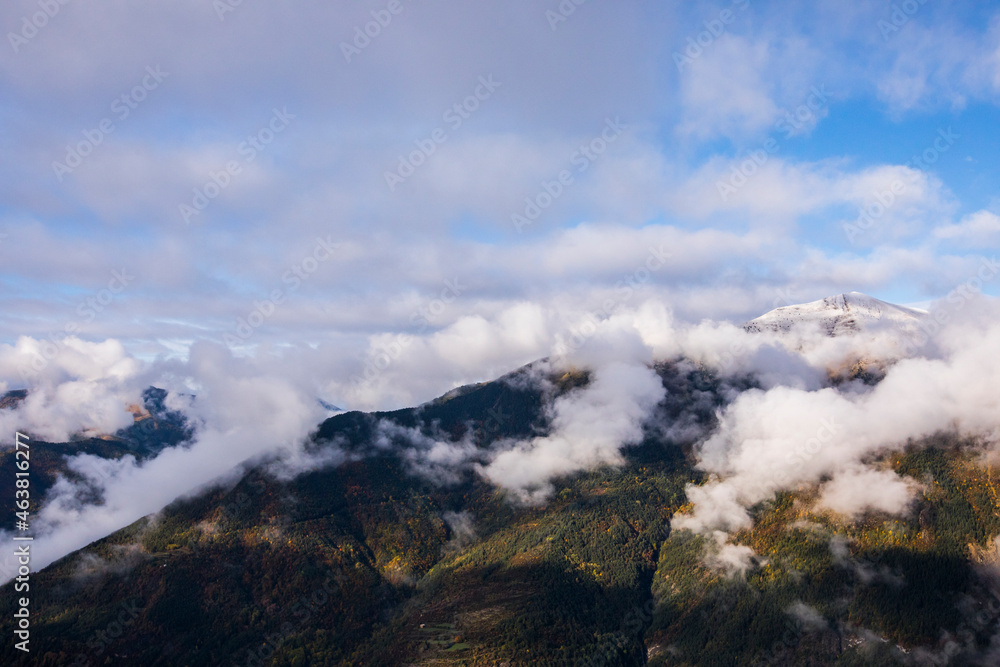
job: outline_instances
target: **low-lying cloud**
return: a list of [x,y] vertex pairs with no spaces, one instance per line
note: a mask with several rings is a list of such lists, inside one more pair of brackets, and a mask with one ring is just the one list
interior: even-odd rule
[[[140,462],[130,455],[112,460],[81,453],[68,461],[75,478],[61,477],[50,490],[47,501],[32,522],[35,535],[32,564],[39,568],[164,507],[177,498],[223,480],[242,462],[276,455],[293,463],[309,457],[302,452],[304,441],[326,413],[303,383],[269,372],[265,363],[256,364],[244,359],[236,359],[224,348],[211,344],[197,345],[186,363],[172,362],[159,366],[160,379],[173,390],[170,407],[182,409],[197,431],[192,443],[163,450],[153,458]],[[79,394],[64,389],[84,380],[99,383],[78,374],[55,386],[54,395],[64,398],[63,413],[76,416],[59,422],[67,433],[80,432],[92,423],[86,415],[87,400],[73,402]],[[51,412],[36,414],[27,400],[17,409],[0,412],[7,425],[37,434],[46,433],[44,420]],[[124,423],[113,422],[104,433],[116,431]],[[135,372],[133,378],[148,377],[147,370]],[[180,396],[188,391],[197,395],[194,400]],[[1,574],[11,576],[10,569]]]
[[676,516],[673,525],[701,532],[732,531],[751,526],[748,507],[772,497],[776,491],[820,484],[819,506],[852,516],[869,509],[902,513],[920,485],[891,471],[874,469],[865,463],[881,454],[936,433],[951,432],[974,437],[992,446],[1000,442],[1000,394],[996,390],[996,378],[1000,376],[1000,311],[996,300],[980,297],[954,313],[922,349],[924,356],[902,359],[888,367],[884,379],[872,388],[858,382],[812,390],[799,384],[801,378],[794,374],[786,384],[746,391],[721,413],[719,429],[697,447],[700,467],[713,475],[707,484],[687,488],[694,512]]
[[488,463],[478,469],[486,479],[510,491],[520,500],[530,503],[542,502],[553,491],[551,479],[604,465],[617,465],[623,462],[621,451],[624,446],[640,442],[644,434],[643,427],[665,394],[661,379],[651,367],[652,351],[630,321],[624,318],[611,318],[595,329],[593,334],[575,351],[559,361],[567,370],[578,364],[592,373],[586,386],[556,398],[550,408],[550,430],[548,434],[525,441],[501,443]]
[[[546,373],[587,372],[590,382],[553,398],[546,407],[548,430],[544,435],[477,446],[471,435],[456,442],[444,434],[382,421],[364,454],[398,453],[411,473],[447,486],[476,473],[524,503],[543,503],[560,477],[624,461],[623,449],[654,432],[694,446],[701,468],[712,475],[706,484],[687,488],[693,511],[676,517],[673,525],[712,535],[720,567],[737,571],[746,568],[751,554],[726,547],[717,537],[751,525],[747,508],[783,489],[816,486],[820,506],[851,517],[869,509],[903,513],[920,484],[869,464],[874,456],[939,431],[958,431],[995,444],[1000,438],[1000,400],[994,386],[1000,371],[1000,305],[984,297],[965,301],[916,346],[891,332],[873,331],[850,337],[794,339],[768,334],[750,334],[734,324],[707,321],[693,325],[675,321],[670,309],[653,299],[598,317],[563,318],[573,336],[553,330],[549,313],[543,337],[556,353],[545,366]],[[0,410],[0,428],[27,430],[40,439],[65,440],[75,433],[111,433],[132,422],[125,405],[139,402],[142,388],[153,384],[169,389],[168,407],[182,411],[196,430],[193,440],[142,462],[130,456],[112,460],[80,454],[69,463],[74,476],[57,481],[36,520],[37,566],[42,566],[175,501],[238,474],[240,463],[269,460],[272,472],[285,480],[307,470],[339,464],[354,455],[336,442],[306,447],[310,434],[327,415],[317,399],[329,382],[323,348],[279,354],[263,349],[254,358],[239,358],[218,344],[195,343],[188,360],[139,361],[126,354],[117,342],[91,343],[66,339],[65,350],[38,373],[28,398],[15,409]],[[652,362],[679,359],[685,368],[706,367],[724,380],[718,392],[724,404],[713,421],[663,418],[668,390]],[[859,360],[888,361],[884,379],[873,387],[841,375],[832,383],[830,370]],[[39,342],[26,339],[0,349],[0,369],[8,387],[17,386],[18,370]],[[712,396],[702,396],[697,410],[710,413]],[[508,327],[501,321],[484,321],[486,326]],[[524,354],[524,340],[510,344]]]

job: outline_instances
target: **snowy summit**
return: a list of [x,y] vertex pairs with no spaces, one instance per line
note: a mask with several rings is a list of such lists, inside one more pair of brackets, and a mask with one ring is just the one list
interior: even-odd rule
[[926,311],[888,303],[859,292],[849,292],[808,303],[777,308],[744,324],[746,332],[756,333],[768,331],[775,332],[786,332],[804,329],[818,328],[831,337],[889,326],[906,330],[913,327],[926,315]]

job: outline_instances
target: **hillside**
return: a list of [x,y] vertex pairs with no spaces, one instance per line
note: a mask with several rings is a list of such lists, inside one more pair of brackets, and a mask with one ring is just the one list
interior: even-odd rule
[[[543,502],[526,504],[477,473],[476,465],[452,465],[454,451],[475,462],[501,447],[551,434],[560,419],[556,404],[591,390],[598,371],[561,369],[542,360],[492,382],[461,387],[419,407],[388,412],[338,414],[320,424],[305,447],[309,467],[291,470],[281,458],[246,461],[233,481],[203,490],[59,560],[31,577],[33,654],[26,656],[8,643],[0,647],[0,660],[10,665],[744,665],[994,665],[1000,655],[1000,468],[986,454],[988,442],[949,431],[881,447],[864,460],[869,469],[909,483],[913,496],[901,512],[867,509],[852,516],[831,511],[820,487],[829,477],[780,489],[749,508],[748,525],[727,533],[672,528],[697,512],[688,495],[719,482],[704,466],[702,446],[724,428],[726,410],[764,395],[753,377],[723,377],[682,357],[653,365],[665,396],[642,425],[642,439],[624,449],[622,462],[556,478]],[[62,475],[72,475],[65,454],[147,458],[167,447],[182,446],[193,433],[180,415],[165,410],[163,391],[149,390],[135,425],[111,438],[34,444],[33,487],[43,491]],[[908,326],[921,315],[853,293],[756,319],[789,328],[821,326],[831,335],[852,336],[876,326]],[[9,636],[16,597],[11,581],[0,598],[0,625]],[[886,380],[880,375],[866,379],[873,392]]]
[[[683,484],[692,479],[680,447],[652,437],[633,451],[624,470],[605,470],[566,480],[554,501],[542,508],[516,507],[493,487],[474,477],[440,487],[408,471],[404,458],[395,452],[367,455],[339,467],[311,472],[284,483],[269,477],[261,466],[249,470],[237,486],[173,504],[156,521],[144,520],[50,566],[33,579],[41,595],[35,630],[50,664],[63,664],[82,651],[95,664],[127,658],[135,664],[214,664],[264,648],[269,635],[281,656],[274,664],[400,664],[437,655],[454,663],[551,655],[572,665],[616,636],[628,641],[621,658],[634,665],[645,655],[640,635],[621,635],[620,619],[650,599],[650,586],[669,517],[683,502]],[[346,413],[327,420],[315,436],[318,449],[335,437],[360,451],[380,419],[461,438],[471,428],[481,447],[505,436],[527,436],[544,427],[543,393],[507,379],[470,388],[416,409],[377,414]],[[718,381],[687,365],[667,364],[659,371],[677,398],[661,407],[676,418],[712,421],[714,404],[699,400],[694,411],[684,395],[707,393],[721,403]],[[131,600],[141,600],[136,618],[119,642],[99,647],[93,640]],[[551,392],[558,395],[587,383],[585,373],[552,378]],[[2,648],[5,663],[21,658],[8,646]],[[131,632],[142,633],[141,644],[125,639]]]
[[[918,647],[945,652],[944,632],[962,638],[962,656],[985,649],[999,608],[975,559],[988,561],[992,537],[999,533],[997,470],[983,468],[948,436],[884,456],[885,466],[933,482],[910,519],[870,513],[852,524],[811,508],[810,491],[783,494],[754,508],[754,527],[735,537],[760,555],[745,576],[730,577],[705,565],[706,538],[670,529],[670,516],[685,509],[685,484],[702,482],[688,443],[672,441],[653,423],[644,442],[627,450],[627,464],[559,480],[555,497],[542,507],[519,507],[481,479],[471,475],[450,484],[434,484],[410,470],[402,450],[368,451],[371,435],[382,420],[457,439],[471,434],[482,448],[502,437],[523,437],[546,429],[545,403],[587,384],[587,374],[566,374],[542,389],[508,378],[463,389],[419,408],[379,414],[346,413],[325,421],[313,441],[318,450],[337,440],[357,455],[345,465],[308,472],[284,483],[268,474],[265,462],[249,468],[237,485],[185,500],[74,553],[33,576],[35,656],[29,660],[6,643],[0,650],[4,664],[271,665],[580,665],[913,664]],[[711,424],[733,386],[680,359],[656,368],[669,392],[655,421]],[[14,598],[8,583],[0,611],[9,620]]]

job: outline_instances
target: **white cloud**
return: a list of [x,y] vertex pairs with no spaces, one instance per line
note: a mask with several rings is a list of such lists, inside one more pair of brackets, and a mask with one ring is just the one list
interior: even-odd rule
[[853,466],[838,472],[832,480],[822,485],[820,489],[819,506],[854,517],[867,510],[874,510],[897,514],[903,513],[909,503],[913,499],[918,486],[914,480],[901,477],[893,472],[886,470],[875,470],[858,466]]
[[601,326],[593,337],[567,359],[570,364],[579,364],[592,372],[590,384],[556,399],[551,408],[551,429],[548,435],[521,442],[501,443],[497,452],[480,471],[485,478],[512,492],[524,502],[541,502],[552,492],[551,480],[556,477],[605,465],[616,465],[622,462],[621,448],[639,442],[643,436],[643,426],[655,406],[664,396],[663,384],[656,373],[647,364],[651,359],[649,350],[624,322],[610,322]]
[[754,552],[749,546],[727,543],[728,536],[723,531],[717,531],[713,534],[714,542],[708,546],[705,556],[705,564],[710,568],[726,572],[729,576],[744,575],[753,564]]
[[779,110],[773,99],[773,82],[763,76],[770,64],[772,45],[765,41],[752,42],[745,38],[724,33],[705,49],[703,54],[687,66],[681,78],[681,91],[685,120],[678,128],[679,133],[704,138],[720,135],[734,138],[755,134],[775,123]]
[[69,336],[57,342],[21,337],[15,346],[0,345],[0,377],[5,377],[7,386],[30,384],[32,391],[15,410],[0,411],[0,428],[7,434],[19,429],[39,439],[61,442],[82,431],[92,434],[112,433],[131,424],[133,419],[126,406],[140,402],[142,365],[129,356],[119,342],[91,343]]
[[973,248],[994,247],[1000,246],[1000,216],[990,211],[981,210],[967,216],[957,223],[936,227],[933,231],[935,237],[943,241],[960,244],[964,246]]
[[995,101],[997,89],[992,80],[991,61],[996,45],[996,19],[992,20],[993,29],[983,32],[978,25],[973,29],[956,21],[950,12],[933,17],[935,9],[924,7],[881,47],[881,55],[887,58],[886,68],[875,72],[878,96],[887,104],[890,112],[898,117],[912,109],[926,110],[944,106],[959,110],[973,100]]
[[[195,391],[196,399],[183,401],[172,399],[172,406],[183,409],[198,432],[190,446],[167,448],[151,459],[138,463],[130,456],[113,461],[82,454],[72,459],[68,465],[85,479],[74,483],[64,478],[53,487],[49,499],[37,516],[34,565],[40,567],[169,504],[174,499],[221,480],[242,462],[266,455],[285,459],[286,469],[335,462],[337,457],[327,457],[317,462],[301,451],[304,440],[325,414],[310,391],[308,380],[278,376],[269,372],[266,358],[258,364],[237,360],[219,346],[196,344],[187,363],[168,362],[155,369],[164,385],[175,391]],[[3,419],[63,441],[82,428],[100,427],[109,433],[126,424],[124,420],[94,424],[92,415],[83,413],[99,400],[108,405],[116,401],[117,414],[124,411],[126,397],[107,388],[105,378],[83,388],[77,379],[61,383],[52,397],[43,387],[33,387],[21,409],[3,413]],[[112,363],[112,369],[136,363],[121,355],[120,344],[110,341],[102,345],[78,346],[78,354],[91,353],[91,363],[77,363],[77,367],[94,372],[97,359]],[[134,373],[127,378],[139,387],[152,376]],[[90,503],[95,492],[104,500],[100,505]],[[37,410],[33,402],[52,398]]]
[[826,475],[834,477],[823,489],[823,502],[840,512],[854,513],[868,506],[893,512],[902,510],[915,487],[904,480],[894,481],[892,474],[863,469],[861,461],[922,437],[951,430],[983,438],[993,444],[1000,442],[1000,423],[997,418],[1000,399],[992,388],[1000,352],[1000,315],[995,301],[979,298],[949,306],[949,323],[933,337],[935,356],[899,360],[876,387],[858,392],[859,386],[814,390],[779,385],[767,391],[753,390],[741,394],[721,415],[719,430],[699,446],[700,466],[717,476],[701,487],[688,487],[695,513],[676,517],[675,525],[701,531],[722,530],[729,531],[750,525],[746,508],[773,495],[776,490],[816,484]]

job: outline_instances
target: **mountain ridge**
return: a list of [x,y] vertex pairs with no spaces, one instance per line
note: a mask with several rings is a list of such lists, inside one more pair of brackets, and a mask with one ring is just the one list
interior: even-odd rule
[[[0,663],[15,665],[314,665],[557,666],[770,664],[775,665],[922,665],[913,656],[953,657],[962,664],[989,664],[990,624],[976,621],[984,612],[995,622],[994,592],[980,562],[1000,531],[994,500],[1000,496],[1000,470],[976,455],[976,445],[946,434],[880,452],[873,464],[925,483],[910,512],[902,516],[871,510],[853,520],[816,507],[816,488],[781,491],[750,509],[754,525],[731,535],[732,543],[757,554],[740,575],[721,571],[711,562],[720,547],[712,537],[673,528],[673,518],[692,509],[688,490],[711,479],[698,465],[697,443],[717,430],[724,410],[755,383],[753,377],[731,378],[682,357],[652,364],[666,394],[644,425],[642,441],[623,448],[621,462],[553,478],[553,492],[542,506],[520,505],[470,468],[445,481],[423,475],[410,456],[428,442],[469,443],[479,451],[549,433],[553,402],[586,390],[596,374],[535,362],[493,381],[464,385],[418,406],[385,412],[345,412],[325,419],[307,442],[306,453],[333,463],[285,476],[273,472],[278,459],[246,461],[235,479],[184,498],[31,574],[33,657],[0,644]],[[892,310],[850,294],[807,311],[892,322]],[[15,595],[10,581],[0,596],[0,632],[10,634]],[[954,635],[968,638],[955,654],[948,643]],[[336,448],[346,454],[338,459],[321,455]]]

